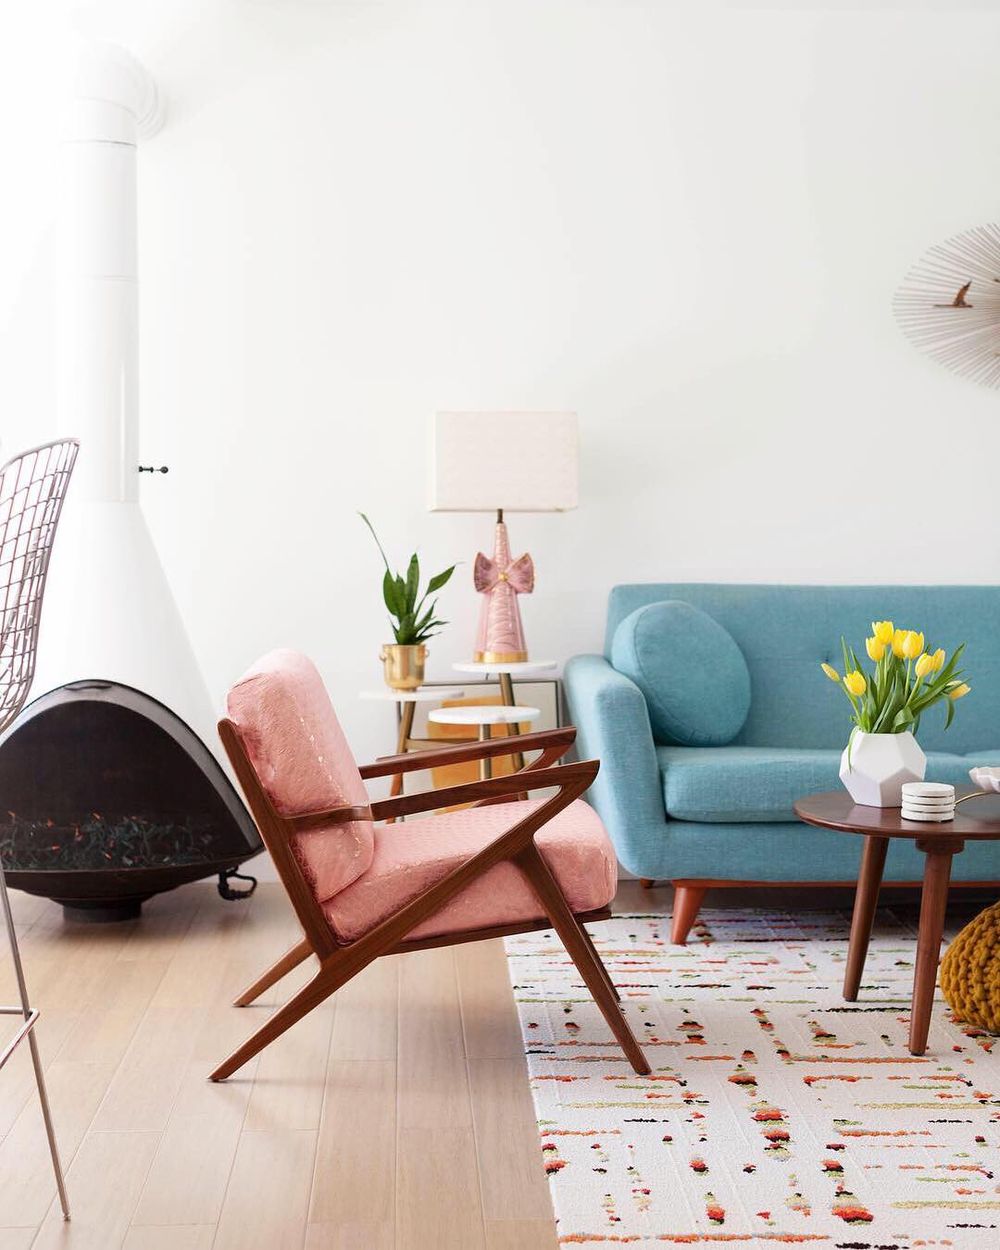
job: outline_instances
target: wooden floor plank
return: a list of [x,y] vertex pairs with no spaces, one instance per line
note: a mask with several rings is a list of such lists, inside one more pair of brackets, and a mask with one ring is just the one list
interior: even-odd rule
[[216,1229],[215,1224],[205,1225],[166,1226],[158,1227],[130,1227],[121,1250],[212,1250]]
[[329,1011],[314,1010],[268,1046],[261,1054],[249,1102],[245,1131],[318,1130],[323,1102],[327,1060],[334,1017]]
[[505,1220],[515,1210],[522,1219],[550,1217],[551,1207],[524,1058],[512,1059],[469,1059],[469,1065],[476,1148],[482,1182],[483,1213],[487,1220]]
[[454,1128],[430,1134],[423,1129],[406,1128],[399,1131],[399,1164],[396,1243],[398,1250],[485,1250],[485,1236],[479,1192],[474,1136],[471,1129]]
[[190,1009],[151,1006],[142,1019],[108,1089],[105,1099],[97,1113],[93,1127],[97,1131],[164,1130],[186,1068],[199,1013]]
[[32,1250],[119,1250],[128,1231],[128,1223],[154,1154],[158,1138],[156,1132],[106,1132],[88,1134],[66,1174],[72,1217],[69,1223],[64,1222],[56,1204],[51,1207]]
[[398,1068],[397,1072],[399,1128],[444,1131],[473,1128],[454,952],[451,947],[412,952],[400,957]]
[[395,1250],[394,1225],[326,1223],[308,1225],[304,1250]]
[[29,1250],[37,1234],[37,1229],[33,1227],[0,1227],[0,1250]]
[[397,1051],[397,1025],[399,1002],[399,971],[402,960],[390,957],[376,960],[337,992],[332,999],[336,1007],[331,1053],[344,1060],[395,1060]]
[[466,944],[455,949],[462,1010],[466,1052],[470,1058],[524,1058],[524,1045],[516,1013],[511,1008],[511,981],[502,941],[493,940]]
[[333,1056],[327,1074],[326,1095],[317,1151],[309,1219],[313,1223],[360,1226],[371,1224],[391,1231],[394,1225],[394,1198],[396,1186],[396,1062],[388,1060],[341,1060]]
[[212,1224],[218,1223],[245,1117],[251,1086],[238,1082],[215,1084],[208,1081],[202,1064],[193,1062],[187,1068],[132,1219],[133,1225]]
[[[30,1098],[11,1130],[0,1144],[0,1206],[4,1221],[12,1225],[40,1225],[56,1193],[52,1163],[38,1098]],[[114,1065],[64,1061],[51,1064],[46,1073],[46,1082],[63,1168],[69,1166],[101,1102],[114,1071]]]
[[546,1219],[526,1220],[486,1220],[486,1242],[487,1250],[557,1250],[558,1245],[554,1221],[550,1217]]
[[317,1135],[314,1131],[245,1132],[241,1137],[214,1244],[214,1250],[301,1250],[304,1241]]

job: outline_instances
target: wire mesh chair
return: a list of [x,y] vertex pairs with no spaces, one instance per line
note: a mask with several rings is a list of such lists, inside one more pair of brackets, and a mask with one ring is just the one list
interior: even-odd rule
[[[0,470],[0,736],[12,724],[25,704],[34,674],[39,622],[49,559],[65,494],[80,446],[76,439],[67,439],[35,447],[8,461]],[[69,1219],[68,1202],[34,1028],[40,1013],[30,1006],[2,862],[0,862],[0,899],[12,954],[20,1006],[0,1007],[0,1014],[22,1016],[22,1025],[0,1051],[1,1069],[21,1042],[27,1036],[63,1217]]]

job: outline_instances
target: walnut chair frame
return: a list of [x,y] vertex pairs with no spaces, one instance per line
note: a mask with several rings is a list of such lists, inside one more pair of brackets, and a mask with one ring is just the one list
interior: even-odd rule
[[[556,931],[636,1074],[649,1075],[650,1067],[622,1011],[618,995],[583,923],[611,918],[609,908],[575,914],[533,839],[549,820],[585,792],[600,769],[597,760],[557,764],[575,739],[575,728],[566,728],[437,749],[433,753],[435,766],[472,761],[519,752],[541,752],[534,761],[513,774],[370,803],[290,816],[279,813],[262,787],[233,722],[226,717],[218,723],[221,739],[303,930],[304,937],[235,999],[234,1006],[247,1006],[312,954],[320,964],[312,979],[211,1073],[211,1081],[223,1081],[378,957],[553,927]],[[339,943],[301,871],[291,846],[292,834],[357,820],[386,820],[461,803],[484,805],[524,798],[527,791],[555,787],[557,792],[479,851],[360,938],[348,944]],[[408,941],[406,935],[482,874],[505,860],[516,865],[530,884],[547,918]],[[365,781],[427,768],[427,753],[386,756],[358,770]]]

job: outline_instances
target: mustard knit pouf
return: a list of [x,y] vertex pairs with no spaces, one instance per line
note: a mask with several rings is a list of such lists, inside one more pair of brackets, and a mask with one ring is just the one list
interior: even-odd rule
[[1000,901],[987,908],[964,927],[948,947],[940,966],[940,985],[945,998],[959,1020],[995,1032],[1000,1032]]

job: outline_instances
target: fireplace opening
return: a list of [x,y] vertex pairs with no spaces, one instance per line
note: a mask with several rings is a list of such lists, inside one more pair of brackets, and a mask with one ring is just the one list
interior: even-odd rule
[[0,854],[10,886],[60,902],[68,918],[88,920],[126,919],[138,915],[142,902],[157,893],[199,878],[219,874],[223,897],[239,897],[226,884],[239,865],[263,849],[256,826],[214,755],[178,716],[150,696],[118,683],[89,680],[58,687],[28,705],[0,743]]

